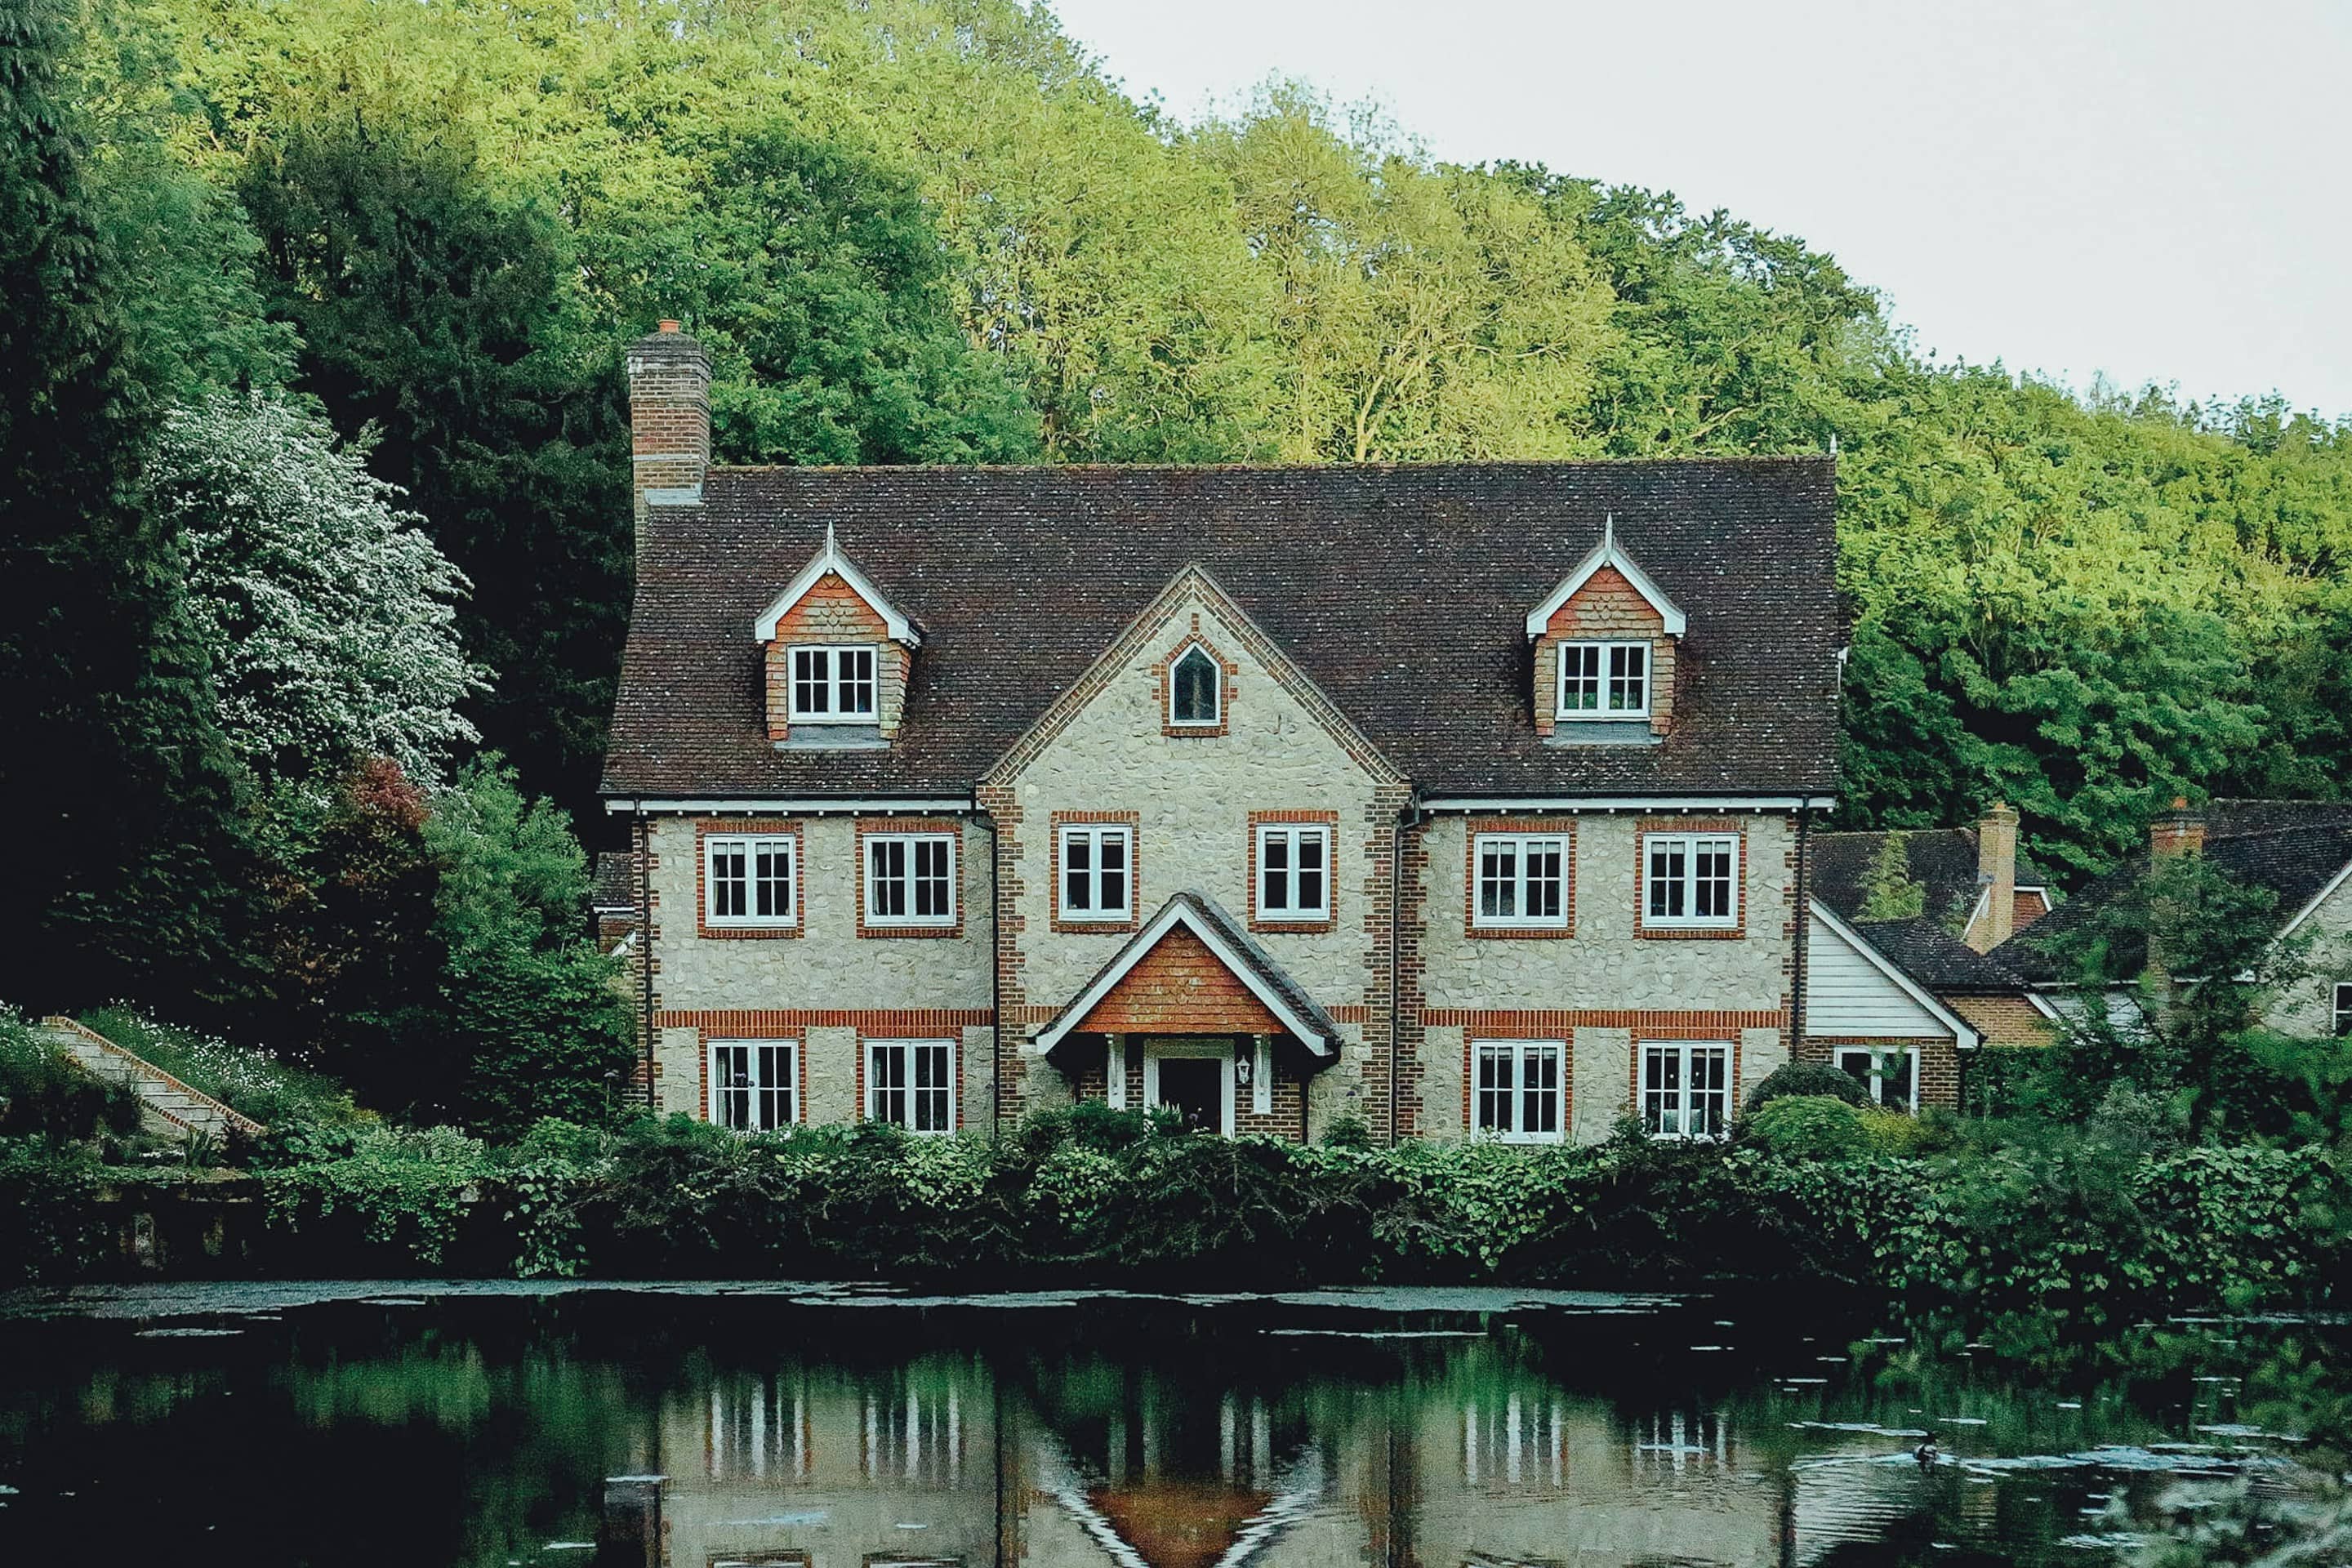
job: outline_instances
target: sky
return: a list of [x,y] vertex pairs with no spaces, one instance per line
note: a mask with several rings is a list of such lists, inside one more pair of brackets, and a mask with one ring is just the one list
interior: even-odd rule
[[1517,158],[1565,173],[1674,192],[1696,212],[1717,208],[1823,249],[1886,298],[1921,352],[2038,372],[2080,388],[2098,374],[2131,388],[2153,381],[2193,400],[2280,391],[2294,407],[2352,416],[2352,0],[2044,0],[1624,4],[1559,0],[1051,0],[1063,26],[1129,89],[1190,121],[1277,74],[1305,79],[1343,104],[1376,101],[1433,157],[1461,163]]

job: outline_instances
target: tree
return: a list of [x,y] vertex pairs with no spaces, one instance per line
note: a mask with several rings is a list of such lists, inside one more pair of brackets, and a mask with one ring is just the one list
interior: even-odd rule
[[447,954],[441,1029],[451,1042],[446,1055],[463,1059],[462,1102],[467,1121],[485,1132],[514,1138],[542,1116],[590,1123],[604,1121],[633,1060],[632,1025],[616,961],[602,954],[585,925],[589,878],[584,858],[562,815],[548,801],[526,799],[509,771],[493,761],[471,765],[438,798],[425,833],[442,876],[434,928]]
[[325,784],[362,758],[389,756],[410,778],[430,784],[460,744],[478,738],[456,706],[484,685],[459,648],[454,616],[467,584],[415,525],[422,520],[394,509],[394,489],[368,474],[356,448],[338,446],[324,421],[277,398],[215,394],[166,416],[149,481],[160,508],[181,531],[192,616],[209,655],[220,722],[240,759],[266,784]]
[[496,677],[473,709],[484,737],[583,809],[593,789],[625,617],[630,569],[625,426],[619,408],[618,335],[593,342],[578,330],[574,268],[563,227],[536,201],[509,201],[486,185],[460,131],[418,127],[355,101],[293,118],[252,149],[237,185],[263,242],[264,282],[273,315],[299,331],[300,380],[348,439],[373,429],[369,469],[402,489],[441,551],[476,588],[457,619],[468,657]]
[[1886,833],[1878,852],[1866,870],[1864,884],[1864,900],[1856,917],[1865,922],[1907,920],[1919,917],[1925,910],[1926,887],[1910,875],[1906,835],[1898,830]]
[[131,344],[129,300],[142,285],[118,270],[91,179],[89,127],[74,111],[65,71],[77,46],[76,8],[63,0],[9,0],[0,6],[0,812],[16,844],[10,898],[0,901],[0,948],[35,1002],[59,1005],[164,994],[222,996],[244,986],[234,940],[246,911],[237,893],[249,847],[241,816],[241,783],[214,715],[202,641],[187,616],[173,527],[144,502],[139,483],[154,417]]

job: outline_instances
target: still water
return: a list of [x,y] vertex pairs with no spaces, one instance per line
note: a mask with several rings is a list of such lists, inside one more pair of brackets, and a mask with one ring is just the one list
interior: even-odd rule
[[[2291,1445],[2246,1419],[2240,1329],[2188,1327],[2169,1338],[2198,1348],[2138,1380],[2031,1385],[1961,1348],[1939,1356],[1853,1321],[1771,1319],[1722,1301],[1454,1292],[1337,1293],[1255,1301],[1131,1297],[878,1300],[824,1291],[403,1294],[294,1303],[214,1289],[0,1319],[0,1564],[127,1560],[277,1564],[913,1568],[926,1564],[1141,1567],[1582,1564],[2109,1563],[2136,1531],[2162,1529],[2200,1486],[2292,1488]],[[1939,1452],[1924,1467],[1912,1452],[1932,1427]]]

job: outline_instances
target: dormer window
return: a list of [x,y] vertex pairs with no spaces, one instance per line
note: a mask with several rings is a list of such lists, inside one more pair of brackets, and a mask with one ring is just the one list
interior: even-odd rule
[[877,715],[877,650],[870,645],[856,646],[800,646],[791,648],[792,665],[790,721],[793,723],[876,723]]
[[1203,648],[1193,645],[1178,657],[1170,669],[1170,723],[1178,726],[1215,727],[1221,722],[1222,667]]
[[1561,719],[1647,719],[1650,710],[1650,646],[1643,642],[1563,642],[1559,648],[1559,665],[1558,714]]

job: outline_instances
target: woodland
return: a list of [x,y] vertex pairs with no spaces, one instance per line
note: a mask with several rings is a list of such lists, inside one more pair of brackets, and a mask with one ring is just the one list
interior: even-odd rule
[[712,350],[717,455],[745,463],[1419,462],[1837,452],[1843,592],[1851,608],[1843,826],[1939,826],[2004,799],[2021,809],[2028,853],[2063,886],[2110,868],[2173,796],[2335,796],[2352,764],[2352,427],[2264,395],[2190,402],[2166,387],[2074,389],[1923,352],[1876,290],[1793,235],[1581,171],[1439,163],[1389,118],[1279,79],[1192,123],[1112,81],[1045,9],[1002,0],[619,0],[588,6],[362,0],[0,0],[0,806],[16,845],[0,927],[9,1002],[44,1009],[122,1001],[267,1039],[385,1108],[510,1129],[584,1110],[627,1058],[627,1022],[581,921],[586,848],[604,842],[593,795],[632,584],[623,347],[660,317],[677,317]]

